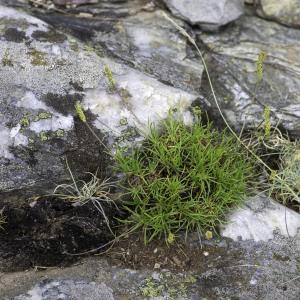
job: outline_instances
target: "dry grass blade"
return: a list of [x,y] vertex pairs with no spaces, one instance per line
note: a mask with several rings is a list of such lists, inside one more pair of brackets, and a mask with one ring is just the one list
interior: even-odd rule
[[114,184],[108,179],[101,180],[94,174],[88,173],[91,177],[90,181],[85,181],[81,180],[76,182],[67,162],[67,167],[70,174],[72,180],[72,184],[61,184],[56,187],[52,195],[57,197],[63,200],[73,202],[75,206],[78,205],[82,206],[88,203],[92,203],[95,207],[102,215],[111,233],[114,234],[110,226],[109,220],[105,212],[104,204],[114,205],[117,209],[117,206],[110,196],[111,195],[110,191]]

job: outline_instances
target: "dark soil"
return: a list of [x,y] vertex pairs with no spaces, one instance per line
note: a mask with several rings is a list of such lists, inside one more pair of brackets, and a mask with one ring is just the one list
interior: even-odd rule
[[[103,255],[111,260],[114,265],[120,265],[127,268],[140,269],[166,269],[179,271],[190,270],[199,270],[207,268],[207,264],[213,261],[217,264],[225,265],[233,260],[239,260],[243,254],[232,250],[225,240],[220,248],[220,242],[216,248],[217,241],[202,241],[202,247],[199,246],[199,241],[197,236],[190,235],[188,241],[179,239],[171,245],[167,245],[165,240],[156,240],[145,246],[142,236],[135,234],[126,236],[119,241],[102,248],[100,248],[113,240],[112,236],[102,216],[91,203],[84,206],[74,206],[70,203],[53,198],[46,198],[16,207],[4,205],[4,214],[6,218],[4,230],[0,230],[0,272],[7,272],[20,271],[32,268],[43,269],[49,267],[57,267],[66,266],[77,261],[81,256],[77,254],[92,250],[100,247],[99,251],[92,251],[92,254]],[[114,218],[122,215],[113,207],[107,209],[107,215],[110,220],[114,220]],[[123,231],[127,229],[118,227]]]
[[[95,208],[92,203],[82,206],[74,206],[70,203],[55,199],[48,198],[39,200],[17,207],[4,206],[4,214],[6,218],[6,222],[4,225],[4,230],[0,229],[0,272],[7,272],[24,270],[33,267],[39,267],[60,266],[69,264],[77,260],[78,256],[69,255],[75,253],[80,253],[104,245],[113,239],[113,237],[106,224],[103,217]],[[115,208],[107,208],[106,213],[109,220],[113,220],[117,215]]]
[[142,235],[134,234],[123,239],[113,245],[104,255],[110,259],[113,265],[118,265],[126,268],[135,269],[141,269],[148,270],[155,269],[159,270],[166,269],[177,272],[190,271],[206,271],[211,265],[223,267],[230,267],[233,261],[239,262],[245,256],[239,248],[235,248],[223,237],[221,242],[217,237],[212,240],[204,240],[200,243],[199,239],[197,234],[189,234],[187,241],[183,238],[178,238],[172,245],[167,245],[165,240],[154,240],[149,244],[145,245],[143,239]]

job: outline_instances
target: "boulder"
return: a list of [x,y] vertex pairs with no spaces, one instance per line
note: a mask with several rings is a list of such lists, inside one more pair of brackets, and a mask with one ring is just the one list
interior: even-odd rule
[[268,241],[274,238],[274,232],[276,231],[284,236],[294,237],[300,228],[300,214],[284,206],[264,195],[258,195],[247,200],[244,206],[236,210],[236,211],[229,215],[227,222],[229,222],[223,228],[221,232],[222,236],[237,240],[240,238],[243,240]]
[[[292,29],[250,15],[241,17],[234,26],[228,27],[221,32],[212,34],[202,32],[197,36],[200,48],[204,45],[209,49],[209,53],[205,56],[219,103],[228,121],[239,131],[244,125],[246,129],[255,128],[264,121],[263,112],[266,106],[270,106],[272,125],[279,125],[295,137],[300,137],[300,59],[300,30]],[[257,63],[260,53],[265,53],[265,59],[262,65],[263,72],[261,82],[257,76]],[[202,83],[202,92],[213,106],[214,104],[209,85]],[[219,112],[215,109],[214,116],[219,117]]]
[[202,29],[211,30],[215,30],[222,26],[227,24],[239,18],[244,12],[243,8],[244,2],[243,0],[230,0],[232,1],[224,0],[189,0],[185,1],[179,0],[164,0],[164,1],[173,14],[178,17],[184,20],[193,25],[200,25]]
[[283,24],[293,27],[300,27],[300,6],[298,0],[283,0],[279,1],[273,0],[260,0],[258,5],[257,10],[258,15],[264,18],[276,21]]
[[[110,158],[105,145],[120,141],[141,139],[137,130],[147,126],[148,122],[155,122],[167,116],[169,110],[175,107],[183,112],[187,120],[191,117],[188,108],[198,96],[164,84],[153,78],[122,64],[116,62],[77,41],[55,30],[44,22],[25,13],[1,6],[0,11],[1,26],[0,31],[0,79],[0,136],[1,140],[0,151],[0,193],[19,194],[23,197],[34,194],[41,194],[52,191],[55,186],[69,178],[65,160],[69,162],[71,171],[76,175],[89,171],[94,172],[98,169],[102,170],[103,176],[107,175]],[[86,111],[87,121],[95,134],[76,116],[75,105],[79,100]],[[115,84],[112,92],[108,73],[111,71]]]

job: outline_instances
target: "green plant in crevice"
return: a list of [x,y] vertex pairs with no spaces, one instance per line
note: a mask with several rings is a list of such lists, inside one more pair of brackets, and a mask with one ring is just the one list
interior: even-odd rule
[[95,132],[92,128],[87,121],[87,119],[81,104],[78,100],[75,104],[75,109],[76,113],[80,120],[82,122],[86,125],[89,130],[93,135],[106,150],[108,150],[106,145],[104,143]]
[[256,62],[256,73],[257,83],[261,82],[263,78],[264,68],[264,63],[267,56],[266,52],[262,51],[261,51],[258,56]]
[[128,199],[124,201],[124,208],[128,211],[130,216],[124,222],[129,224],[133,230],[143,229],[145,243],[150,242],[153,238],[163,236],[167,243],[173,242],[173,236],[181,230],[187,231],[196,230],[203,236],[206,230],[211,230],[221,223],[229,209],[241,203],[247,191],[249,180],[253,171],[251,164],[242,148],[236,143],[234,139],[225,132],[219,132],[213,129],[211,124],[202,125],[199,119],[194,125],[188,127],[181,121],[169,116],[161,125],[160,129],[151,124],[149,136],[148,134],[141,148],[133,150],[129,154],[119,149],[115,155],[116,163],[116,170],[125,174],[124,187],[128,194]]
[[111,68],[107,65],[105,65],[104,68],[104,74],[106,75],[108,82],[110,91],[112,92],[116,90],[116,84],[114,79],[113,76]]
[[270,138],[271,134],[271,120],[270,115],[271,111],[270,106],[266,106],[264,109],[264,136],[268,139]]
[[75,109],[77,114],[79,118],[82,122],[86,123],[86,117],[81,104],[78,100],[75,104]]

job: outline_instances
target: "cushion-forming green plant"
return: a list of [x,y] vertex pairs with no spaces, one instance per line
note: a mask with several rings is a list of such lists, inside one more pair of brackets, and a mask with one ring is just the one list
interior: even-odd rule
[[175,234],[181,230],[189,231],[197,229],[200,234],[207,230],[213,228],[222,221],[229,208],[241,203],[247,191],[247,183],[253,173],[253,169],[245,151],[235,139],[224,131],[220,132],[212,128],[212,124],[202,125],[199,120],[191,126],[187,126],[181,121],[170,116],[162,123],[160,128],[150,125],[150,131],[142,146],[128,153],[119,149],[116,154],[117,170],[125,174],[124,186],[128,193],[127,198],[124,202],[124,207],[129,213],[129,218],[125,221],[132,226],[132,230],[137,229],[143,229],[145,244],[155,237],[163,235],[167,241],[169,234]]

